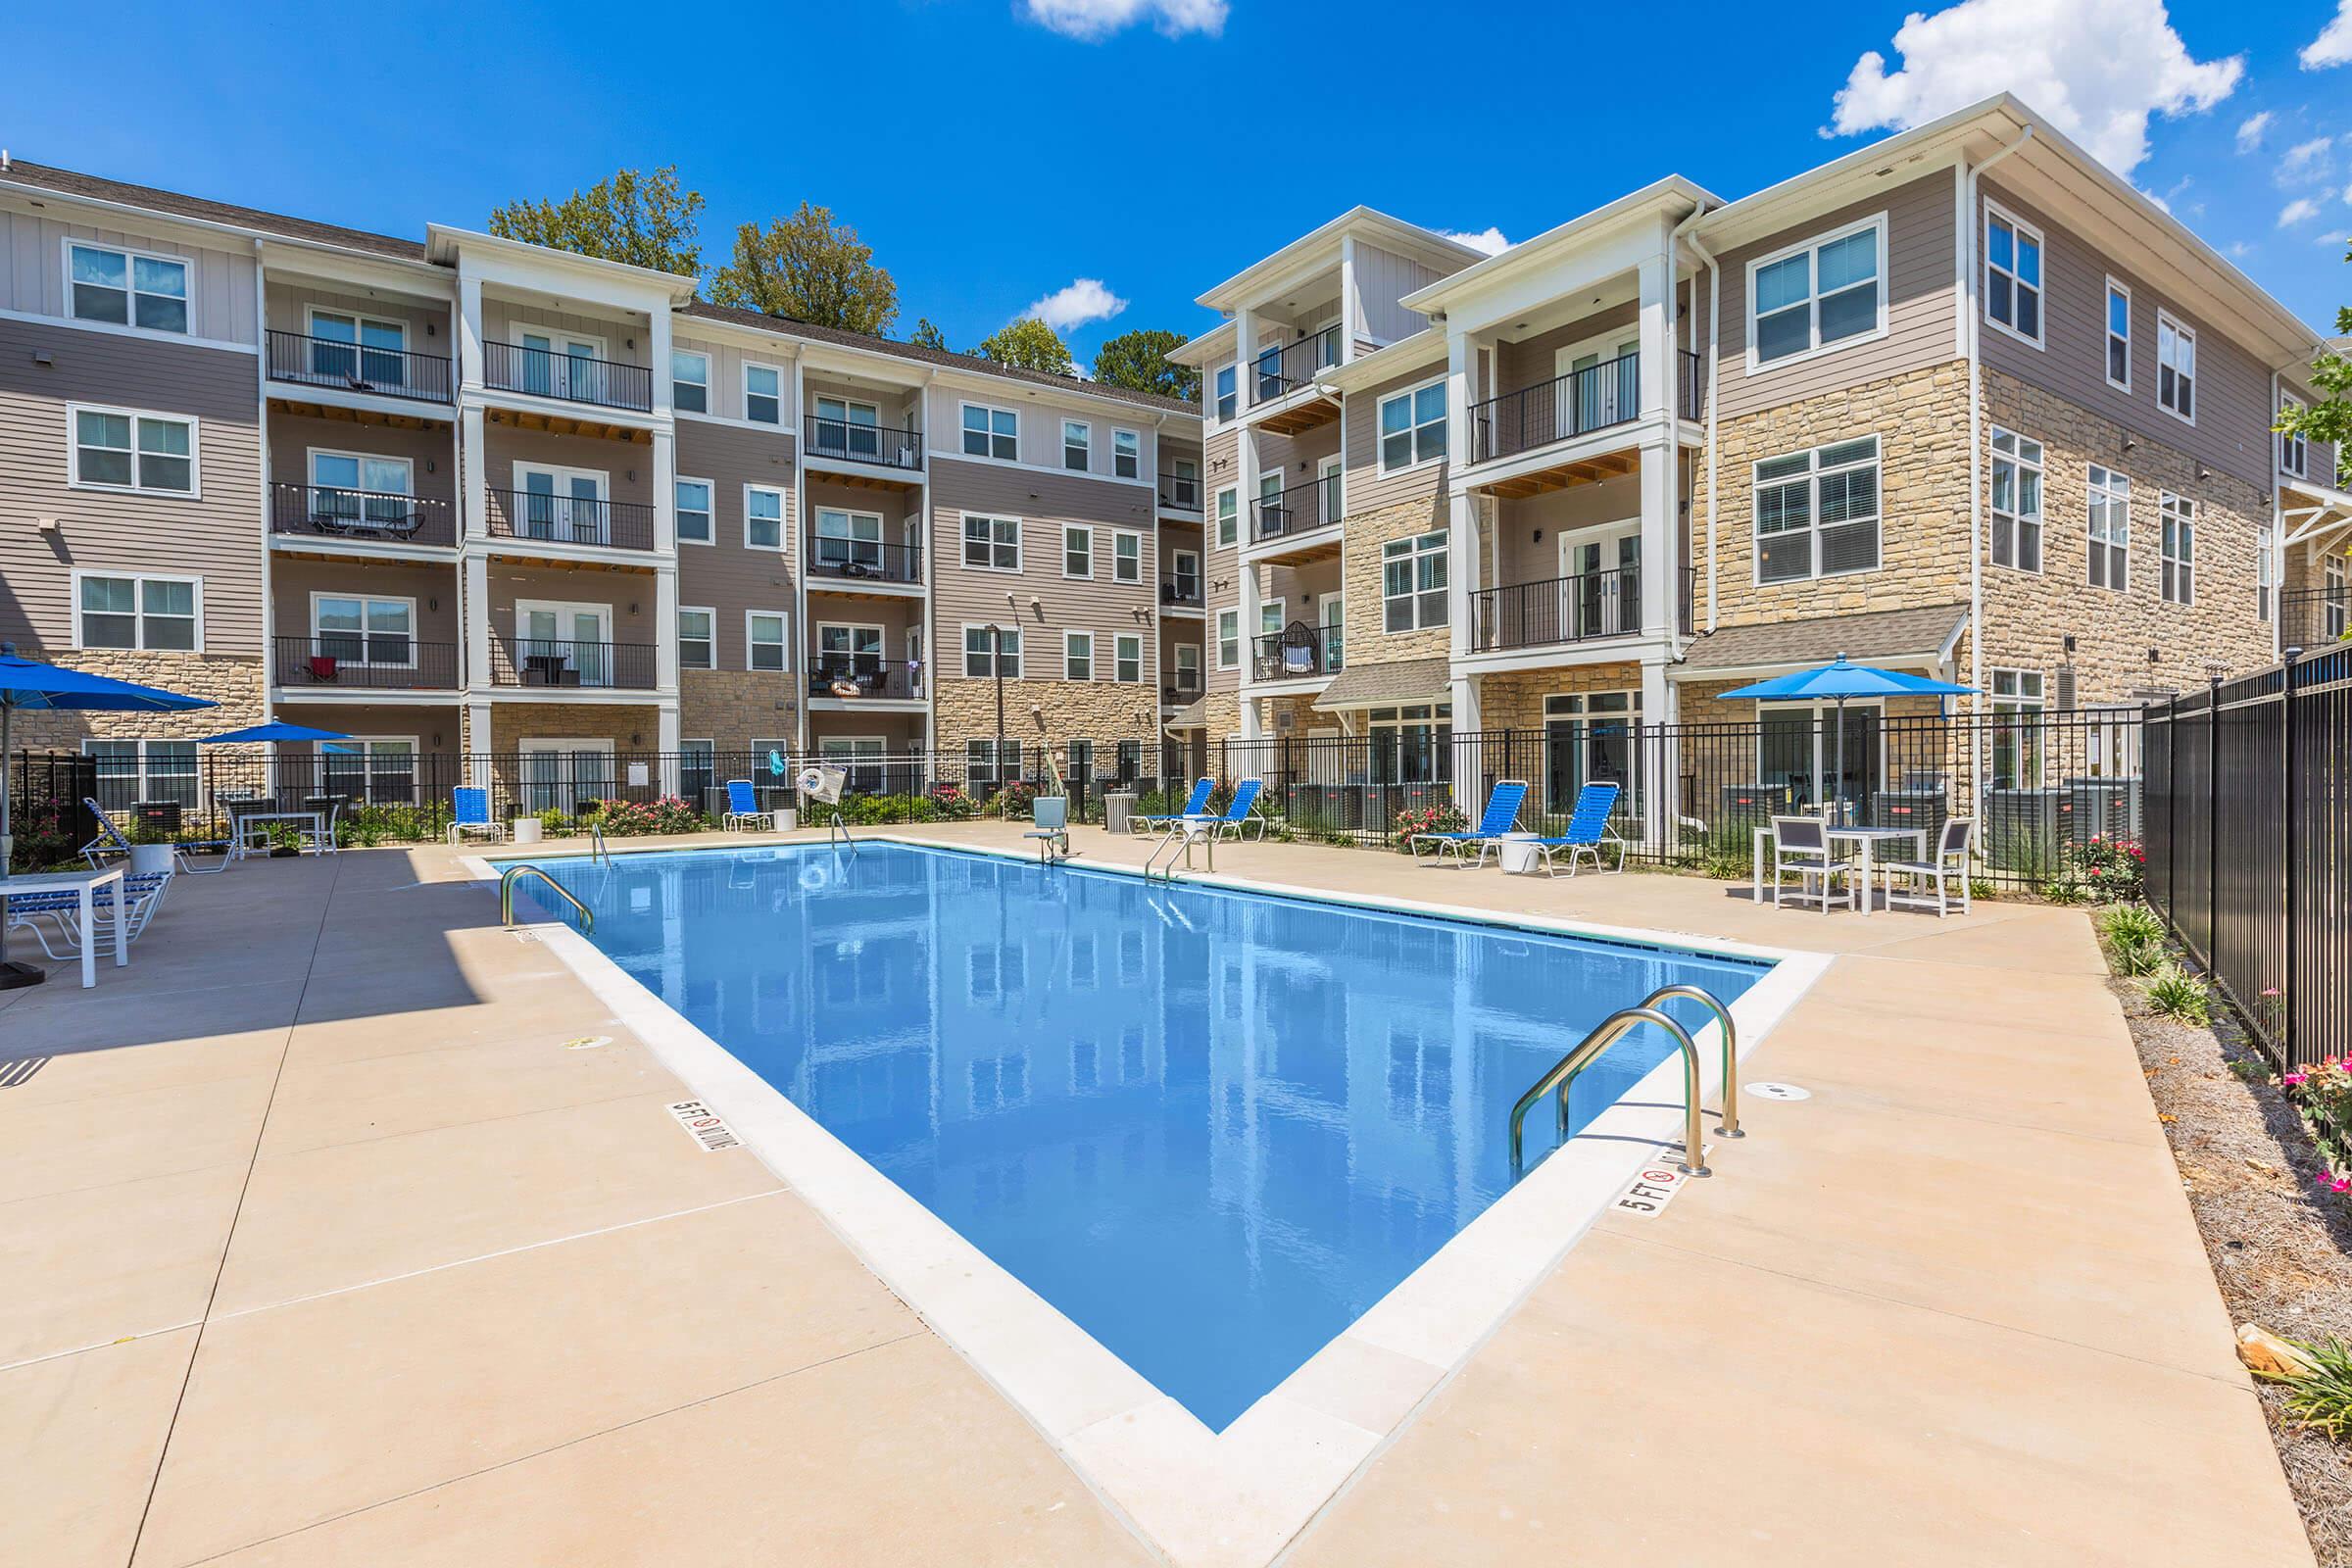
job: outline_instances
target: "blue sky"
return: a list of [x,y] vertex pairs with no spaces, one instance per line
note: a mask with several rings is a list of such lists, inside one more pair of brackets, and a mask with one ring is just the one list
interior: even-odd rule
[[[1702,1],[1675,8],[1488,4],[1444,12],[1383,0],[901,0],[666,11],[590,1],[500,7],[251,6],[234,13],[124,0],[96,27],[69,8],[27,7],[13,24],[11,99],[0,105],[0,142],[20,157],[412,236],[430,220],[478,225],[503,199],[568,192],[621,167],[672,163],[706,195],[705,255],[722,260],[735,225],[818,201],[858,228],[901,285],[901,334],[927,314],[962,348],[1045,299],[1118,312],[1067,324],[1082,361],[1104,336],[1139,325],[1192,331],[1209,323],[1196,293],[1357,201],[1432,226],[1520,239],[1671,171],[1737,197],[1882,133],[2009,86],[2158,197],[2305,318],[2324,328],[2352,294],[2342,236],[2352,225],[2352,0],[1963,0],[1906,27],[1907,0],[1815,8],[1794,27],[1786,9]],[[1766,67],[1727,91],[1679,92],[1687,45],[1710,68],[1750,60]],[[1466,31],[1493,54],[1450,74],[1431,58],[1445,33]],[[1362,95],[1385,54],[1405,88]],[[1647,87],[1623,63],[1655,62]]]

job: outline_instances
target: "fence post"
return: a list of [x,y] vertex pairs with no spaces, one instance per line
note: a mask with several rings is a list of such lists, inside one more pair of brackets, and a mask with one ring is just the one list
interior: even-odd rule
[[2219,924],[2219,818],[2220,707],[2221,675],[2210,675],[2209,683],[2208,725],[2208,791],[2207,813],[2208,855],[2208,919],[2205,962],[2208,973],[2218,973]]
[[2298,1064],[2295,1046],[2299,987],[2297,983],[2299,878],[2297,874],[2296,826],[2300,793],[2298,785],[2299,754],[2296,708],[2300,648],[2285,649],[2281,695],[2282,765],[2281,873],[2282,954],[2276,1050],[2281,1068],[2292,1069]]

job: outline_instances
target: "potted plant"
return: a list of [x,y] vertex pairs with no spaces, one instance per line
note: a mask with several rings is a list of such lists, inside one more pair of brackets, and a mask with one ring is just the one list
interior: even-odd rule
[[262,825],[270,848],[270,858],[294,858],[301,854],[302,836],[294,826],[288,823],[270,823]]

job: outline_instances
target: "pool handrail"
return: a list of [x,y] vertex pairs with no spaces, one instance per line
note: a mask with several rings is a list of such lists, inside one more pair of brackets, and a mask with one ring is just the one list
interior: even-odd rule
[[609,868],[612,863],[612,855],[606,842],[601,822],[592,818],[591,823],[591,862],[600,862]]
[[536,876],[580,915],[583,932],[593,930],[593,913],[578,898],[538,865],[528,862],[508,866],[500,877],[500,913],[503,926],[511,928],[515,924],[514,914],[514,883],[525,874]]
[[1547,1093],[1557,1090],[1557,1137],[1564,1146],[1568,1133],[1568,1096],[1575,1077],[1635,1027],[1646,1021],[1663,1027],[1674,1037],[1685,1061],[1684,1154],[1677,1167],[1686,1175],[1706,1176],[1713,1174],[1704,1163],[1701,1134],[1699,1069],[1696,1048],[1684,1026],[1662,1011],[1645,1005],[1618,1009],[1592,1031],[1520,1098],[1509,1116],[1508,1145],[1513,1182],[1523,1174],[1523,1125],[1526,1112]]
[[1721,1025],[1723,1052],[1722,1093],[1724,1104],[1717,1131],[1726,1138],[1739,1139],[1747,1136],[1739,1126],[1738,1105],[1739,1089],[1737,1034],[1732,1013],[1726,1004],[1710,993],[1692,984],[1679,983],[1657,988],[1639,1004],[1644,1007],[1657,1007],[1668,998],[1682,998],[1697,1002],[1711,1009]]

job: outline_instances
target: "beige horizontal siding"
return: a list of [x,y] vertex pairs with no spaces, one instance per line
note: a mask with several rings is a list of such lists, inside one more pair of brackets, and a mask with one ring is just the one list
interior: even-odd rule
[[1442,357],[1414,370],[1347,397],[1345,412],[1347,468],[1343,482],[1345,507],[1350,515],[1409,501],[1428,499],[1443,494],[1446,483],[1447,464],[1443,459],[1396,473],[1382,474],[1379,463],[1378,413],[1380,401],[1397,392],[1446,375],[1446,365]]

